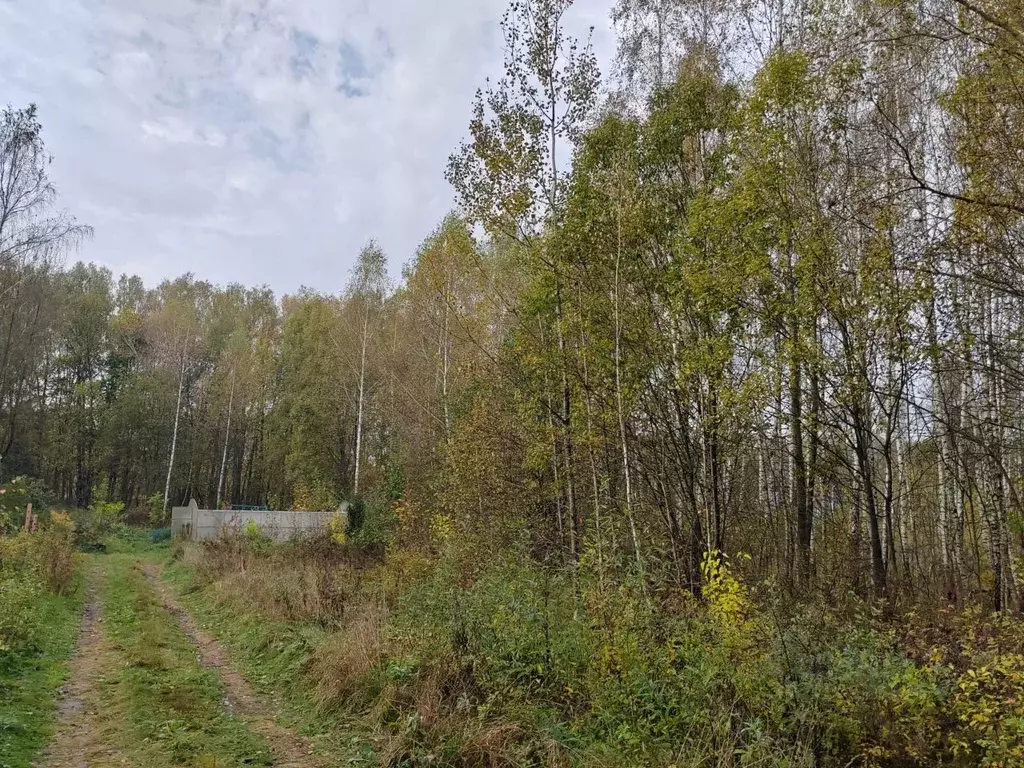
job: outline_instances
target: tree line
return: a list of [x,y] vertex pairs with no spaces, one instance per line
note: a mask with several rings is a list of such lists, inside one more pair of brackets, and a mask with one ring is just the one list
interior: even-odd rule
[[87,506],[98,491],[133,506],[199,501],[328,509],[344,498],[366,498],[366,525],[397,546],[431,548],[445,530],[476,556],[521,541],[543,563],[592,565],[604,579],[631,573],[649,590],[698,589],[707,553],[748,553],[744,569],[795,594],[849,590],[885,600],[977,602],[1001,611],[1022,606],[1024,348],[1024,26],[1015,0],[694,3],[690,0],[620,0],[613,14],[621,39],[615,74],[603,88],[591,46],[565,32],[571,0],[514,0],[504,18],[505,74],[477,93],[466,139],[450,158],[447,174],[460,203],[390,283],[384,252],[368,243],[342,292],[301,291],[278,301],[268,289],[216,287],[188,275],[152,288],[91,265],[59,266],[61,253],[88,233],[54,207],[35,110],[4,112],[0,174],[0,441],[0,472],[40,477],[66,502]]

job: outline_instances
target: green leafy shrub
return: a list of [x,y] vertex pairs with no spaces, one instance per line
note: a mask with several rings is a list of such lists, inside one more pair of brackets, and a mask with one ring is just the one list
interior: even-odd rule
[[5,660],[3,664],[9,666],[13,657],[33,652],[38,647],[41,616],[39,606],[46,595],[68,595],[74,590],[76,571],[71,522],[65,516],[55,516],[50,524],[35,533],[20,532],[14,536],[0,537],[0,654]]
[[36,608],[43,594],[42,584],[34,578],[20,577],[8,572],[0,575],[0,661],[0,666],[7,667],[15,655],[30,651],[35,647],[36,635],[38,627]]
[[253,520],[249,520],[244,527],[243,534],[247,551],[254,556],[260,556],[268,554],[273,544],[272,539],[266,535],[257,523]]
[[363,527],[366,515],[366,502],[362,496],[355,496],[349,503],[347,513],[348,524],[347,527],[347,536],[352,537],[357,536]]
[[124,521],[124,504],[120,502],[109,502],[97,500],[87,510],[77,510],[72,513],[72,517],[75,527],[75,541],[80,548],[88,550],[95,550],[104,548],[104,540],[118,533],[122,529]]
[[164,509],[164,495],[159,492],[155,492],[146,498],[146,508],[148,512],[150,522],[155,525],[159,525],[166,522],[166,517]]

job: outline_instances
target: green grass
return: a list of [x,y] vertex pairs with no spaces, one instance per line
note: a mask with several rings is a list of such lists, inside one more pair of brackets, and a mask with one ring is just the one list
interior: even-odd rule
[[304,623],[272,621],[256,615],[236,612],[227,606],[216,604],[208,592],[201,588],[191,570],[175,562],[165,569],[163,575],[179,599],[205,629],[215,635],[230,651],[233,663],[260,693],[282,705],[283,724],[312,739],[318,749],[339,760],[341,764],[354,766],[375,764],[376,760],[365,729],[354,719],[319,710],[311,695],[313,688],[304,670],[311,654],[329,635],[324,629]]
[[114,534],[103,538],[103,544],[108,554],[135,554],[143,556],[153,556],[159,553],[166,554],[170,548],[170,541],[152,542],[152,529],[142,527],[120,526]]
[[56,702],[57,690],[68,676],[68,662],[75,646],[80,618],[83,591],[80,586],[73,595],[63,597],[43,595],[37,604],[37,651],[33,654],[0,658],[0,768],[19,768],[30,765],[52,736],[57,709]]
[[224,692],[217,673],[202,668],[195,658],[195,647],[163,605],[136,565],[137,557],[115,554],[103,557],[107,576],[102,592],[105,615],[105,630],[120,662],[115,673],[105,681],[103,718],[120,726],[111,729],[122,742],[119,746],[140,764],[148,766],[180,765],[229,767],[271,764],[269,746],[240,719],[226,712],[222,705]]

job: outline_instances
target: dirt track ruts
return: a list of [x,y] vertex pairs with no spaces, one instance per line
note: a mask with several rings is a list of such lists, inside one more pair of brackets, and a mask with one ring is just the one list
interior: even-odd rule
[[104,672],[104,655],[102,625],[102,606],[98,597],[95,571],[88,573],[86,591],[87,599],[76,649],[70,663],[70,676],[60,691],[58,703],[59,715],[55,737],[46,749],[37,765],[43,768],[85,768],[128,765],[128,761],[118,750],[107,743],[96,715],[100,702],[99,688]]
[[328,768],[331,764],[324,758],[314,754],[311,744],[305,739],[279,723],[273,709],[231,664],[227,650],[219,641],[200,627],[189,612],[174,597],[159,577],[159,567],[150,563],[143,568],[145,575],[162,600],[164,606],[176,619],[182,630],[196,645],[199,662],[203,667],[216,671],[222,680],[226,696],[224,704],[228,711],[244,719],[251,728],[268,740],[277,768]]

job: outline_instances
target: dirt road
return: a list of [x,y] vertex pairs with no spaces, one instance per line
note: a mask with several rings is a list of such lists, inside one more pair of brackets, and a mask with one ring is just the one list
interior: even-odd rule
[[258,764],[292,768],[325,768],[332,763],[316,753],[308,740],[281,724],[278,713],[232,665],[225,647],[201,628],[160,578],[160,566],[131,556],[90,556],[87,577],[87,603],[68,681],[61,691],[56,735],[34,768],[99,768],[120,766],[221,768]]

